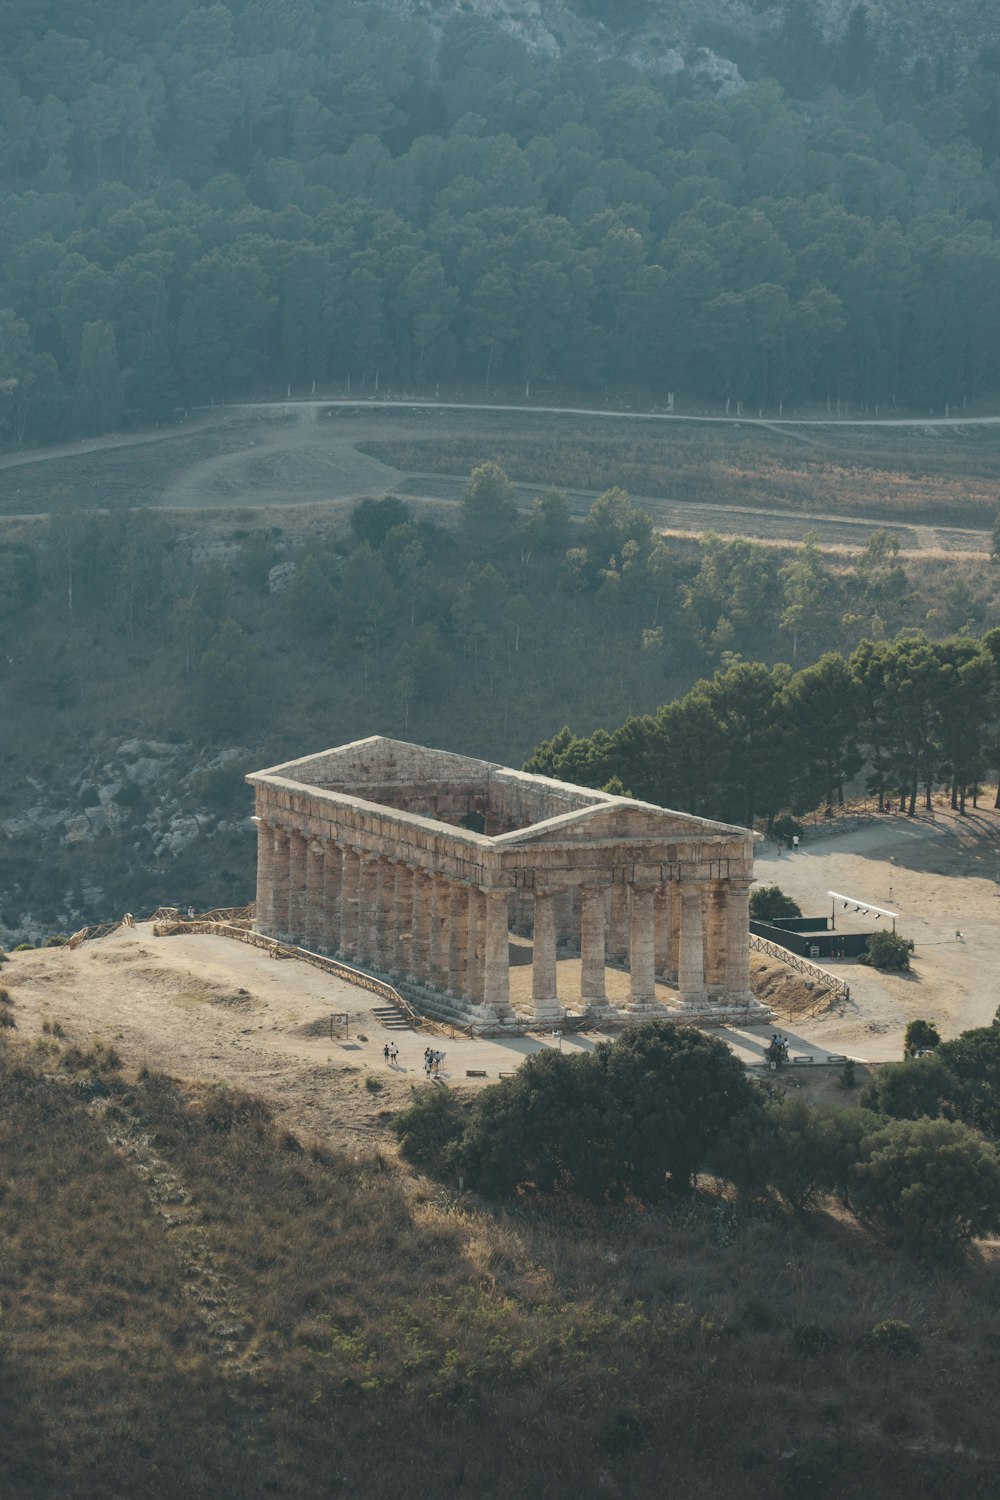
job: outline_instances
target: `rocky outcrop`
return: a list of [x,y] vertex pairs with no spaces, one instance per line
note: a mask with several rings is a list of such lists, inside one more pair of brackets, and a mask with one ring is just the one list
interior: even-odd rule
[[[156,898],[193,900],[192,871],[210,872],[224,862],[228,867],[229,893],[246,899],[254,846],[250,803],[242,783],[242,772],[257,757],[244,747],[203,751],[190,743],[132,739],[106,741],[88,763],[45,784],[33,779],[23,803],[0,820],[0,945],[44,941],[49,934],[158,904]],[[232,889],[245,862],[247,891]]]

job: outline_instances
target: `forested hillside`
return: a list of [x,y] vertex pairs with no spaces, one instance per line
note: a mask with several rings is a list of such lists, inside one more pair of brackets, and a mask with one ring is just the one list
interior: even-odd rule
[[[951,409],[996,395],[999,385],[1000,49],[941,54],[937,67],[890,40],[859,5],[845,18],[791,0],[755,29],[728,27],[724,10],[694,32],[686,61],[641,71],[610,49],[533,49],[489,19],[485,8],[449,16],[449,7],[282,0],[207,5],[141,0],[5,0],[0,9],[5,51],[0,71],[0,424],[7,444],[32,443],[170,416],[178,407],[265,390],[345,389],[582,390],[604,397],[773,411],[810,404]],[[737,59],[735,78],[698,67],[698,42]],[[570,10],[590,21],[643,19],[582,1]]]
[[823,554],[812,540],[787,548],[712,536],[664,541],[646,512],[618,488],[601,495],[578,522],[561,490],[549,488],[525,511],[501,468],[488,462],[473,471],[458,512],[389,498],[328,510],[237,515],[227,522],[152,511],[98,512],[60,504],[50,517],[17,524],[18,541],[0,545],[0,660],[11,729],[4,745],[0,937],[35,936],[122,909],[147,910],[166,900],[212,903],[249,898],[254,844],[242,772],[376,731],[519,764],[537,741],[568,721],[577,729],[543,748],[536,768],[591,785],[617,780],[637,796],[743,821],[835,797],[873,751],[879,788],[895,792],[948,775],[968,787],[997,769],[994,672],[973,634],[1000,624],[994,568],[982,561],[904,558],[892,532],[875,530],[861,553]]

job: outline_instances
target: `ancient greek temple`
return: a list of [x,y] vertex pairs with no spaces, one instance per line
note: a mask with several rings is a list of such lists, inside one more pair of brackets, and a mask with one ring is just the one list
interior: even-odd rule
[[[258,832],[256,928],[391,980],[421,1009],[484,1027],[556,1022],[569,1012],[599,1017],[626,1014],[745,1015],[758,1008],[750,990],[748,919],[754,836],[751,831],[462,756],[375,736],[252,774]],[[530,998],[517,1013],[510,1002],[510,929],[532,936]],[[557,958],[579,955],[579,995],[557,995]],[[627,1001],[608,1003],[607,969],[628,970]]]

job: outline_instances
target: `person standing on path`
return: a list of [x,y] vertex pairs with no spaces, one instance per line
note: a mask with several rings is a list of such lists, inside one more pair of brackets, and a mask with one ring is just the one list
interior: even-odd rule
[[394,1040],[389,1047],[389,1058],[393,1067],[397,1067],[398,1051],[398,1047]]
[[390,1057],[390,1048],[388,1043],[386,1043],[383,1050],[384,1059],[387,1066],[389,1065]]

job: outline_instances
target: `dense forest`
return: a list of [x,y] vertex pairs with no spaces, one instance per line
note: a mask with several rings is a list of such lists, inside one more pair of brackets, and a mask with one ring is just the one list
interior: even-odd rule
[[[3,0],[0,19],[6,46],[0,73],[0,421],[5,442],[18,445],[169,417],[176,408],[265,390],[590,391],[597,398],[776,411],[815,402],[856,409],[964,407],[999,388],[1000,48],[986,48],[969,68],[945,53],[935,67],[878,42],[860,5],[838,36],[822,32],[810,7],[788,0],[780,23],[755,36],[705,36],[737,57],[746,86],[716,85],[696,68],[644,73],[622,60],[571,47],[556,56],[531,49],[479,13],[432,24],[433,8],[269,0],[193,6],[186,0]],[[576,10],[613,20],[617,8],[580,2]]]

